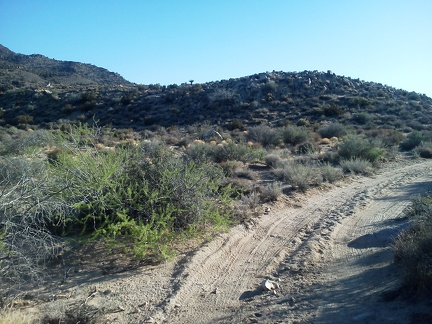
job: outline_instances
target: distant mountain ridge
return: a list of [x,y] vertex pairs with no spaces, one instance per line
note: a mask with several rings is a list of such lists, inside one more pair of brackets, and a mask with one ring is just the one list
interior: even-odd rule
[[63,61],[52,59],[39,54],[26,55],[16,53],[5,47],[0,44],[0,85],[5,86],[12,84],[16,86],[39,86],[43,84],[51,83],[67,85],[94,85],[98,84],[109,85],[129,85],[132,84],[117,73],[111,72],[104,68],[98,67],[93,65],[70,61]]

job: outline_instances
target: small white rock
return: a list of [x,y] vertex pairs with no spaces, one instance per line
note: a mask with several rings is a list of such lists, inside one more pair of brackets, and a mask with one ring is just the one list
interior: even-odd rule
[[266,290],[271,291],[276,289],[279,288],[277,283],[268,279],[266,279],[261,283],[261,287]]

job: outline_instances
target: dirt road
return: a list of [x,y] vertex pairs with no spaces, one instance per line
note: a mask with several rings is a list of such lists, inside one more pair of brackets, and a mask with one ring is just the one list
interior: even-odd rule
[[[212,323],[216,322],[237,323],[290,323],[294,322],[339,323],[349,322],[368,323],[409,323],[412,313],[420,310],[406,306],[402,300],[384,301],[382,295],[398,288],[400,275],[392,263],[390,241],[406,224],[402,212],[413,196],[432,188],[432,160],[396,161],[371,177],[358,177],[331,188],[313,190],[289,206],[282,202],[261,218],[251,230],[240,226],[210,242],[191,255],[179,257],[176,261],[153,267],[102,277],[86,278],[78,288],[72,277],[63,287],[63,294],[69,294],[68,300],[86,300],[86,305],[110,312],[104,317],[106,321],[116,323]],[[265,279],[272,279],[280,287],[270,292],[262,291],[260,284]],[[51,303],[47,310],[60,307]]]

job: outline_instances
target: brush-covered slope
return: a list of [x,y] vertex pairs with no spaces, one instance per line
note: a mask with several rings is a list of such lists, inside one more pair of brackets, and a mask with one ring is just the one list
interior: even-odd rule
[[0,86],[4,89],[8,89],[15,87],[31,86],[36,87],[43,86],[48,84],[77,85],[81,84],[83,85],[100,84],[111,85],[128,84],[130,83],[120,76],[120,75],[90,64],[85,64],[77,62],[53,60],[38,54],[28,55],[18,54],[1,45],[0,46]]
[[[140,129],[159,126],[182,126],[206,122],[231,129],[264,123],[281,126],[289,123],[302,124],[314,124],[329,122],[338,122],[364,128],[386,128],[406,131],[432,129],[432,99],[427,96],[378,84],[336,75],[330,71],[276,72],[261,73],[240,78],[200,84],[189,84],[162,86],[158,85],[137,85],[129,83],[118,75],[87,64],[51,60],[41,55],[27,55],[16,54],[2,47],[0,51],[0,74],[9,77],[1,79],[0,98],[0,124],[47,127],[63,122],[90,122],[96,120],[102,125],[110,125],[117,128],[131,128]],[[88,82],[71,82],[80,79]]]

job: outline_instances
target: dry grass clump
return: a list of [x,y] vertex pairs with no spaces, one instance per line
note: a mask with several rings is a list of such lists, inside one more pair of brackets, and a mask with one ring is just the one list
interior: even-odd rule
[[340,161],[340,165],[342,168],[344,172],[349,173],[366,175],[370,175],[373,171],[373,168],[371,162],[365,159],[359,158],[352,158],[348,159],[344,159]]
[[320,170],[312,165],[305,164],[286,161],[277,168],[273,170],[274,175],[280,180],[285,181],[293,187],[302,191],[306,191],[309,187],[314,186],[320,185],[323,181],[323,177],[319,171]]
[[0,324],[33,324],[42,323],[35,316],[24,312],[22,311],[23,310],[6,308],[7,309],[2,309],[0,312]]
[[332,141],[328,138],[322,138],[319,143],[322,145],[328,145],[332,144]]

